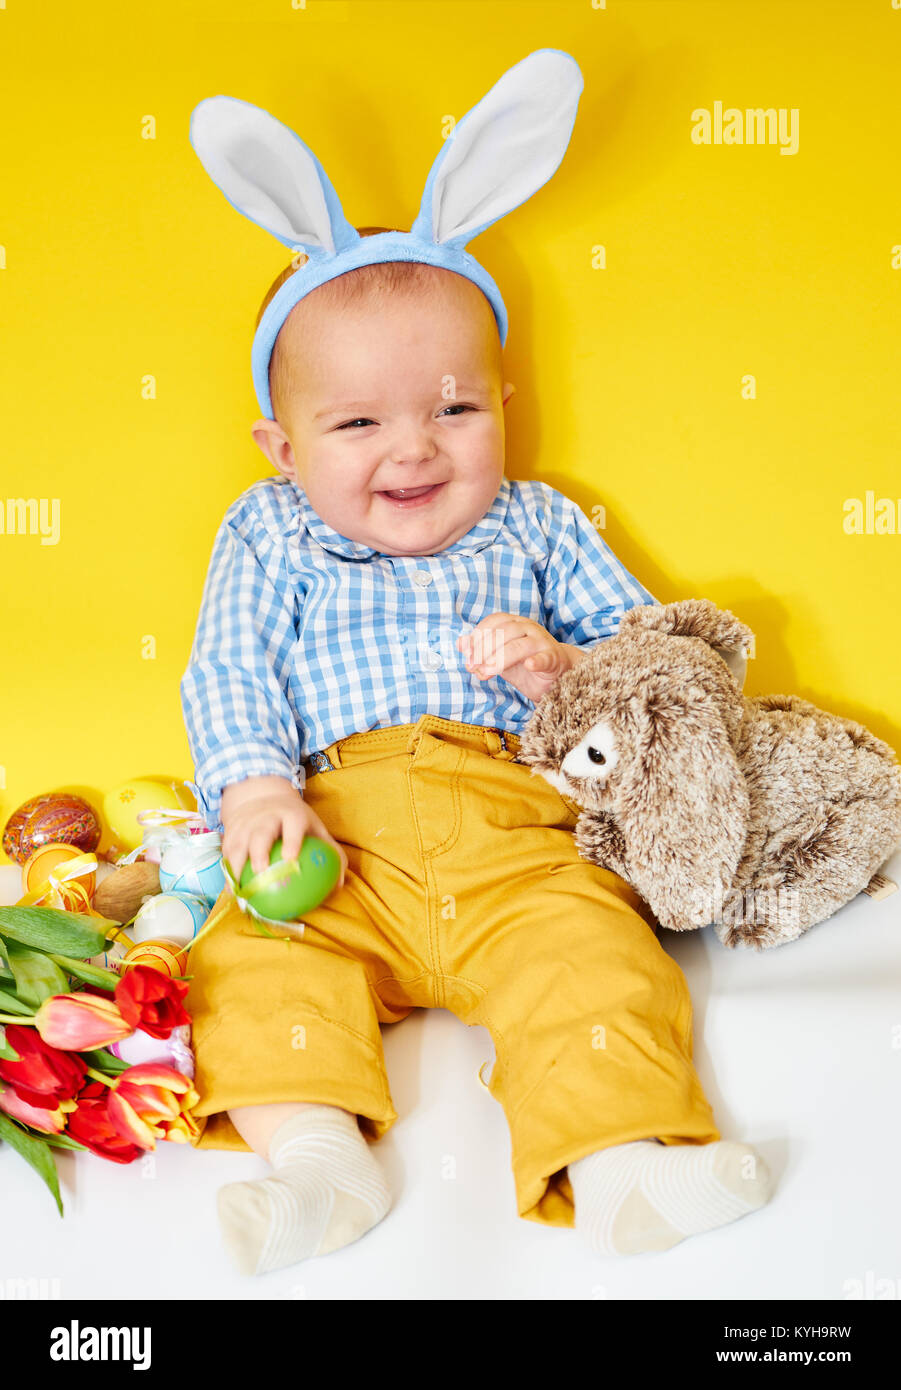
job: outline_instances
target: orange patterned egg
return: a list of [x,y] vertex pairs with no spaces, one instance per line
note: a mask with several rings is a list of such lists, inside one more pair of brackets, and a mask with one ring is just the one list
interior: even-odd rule
[[34,798],[20,806],[9,818],[3,831],[3,850],[13,862],[23,865],[36,849],[53,842],[61,842],[72,845],[85,852],[92,852],[100,841],[102,830],[99,818],[93,807],[81,797],[70,793],[51,793]]
[[133,965],[144,965],[158,970],[172,978],[186,974],[188,960],[187,953],[179,950],[173,943],[161,940],[150,940],[135,945],[128,950],[120,965],[120,973],[124,973]]

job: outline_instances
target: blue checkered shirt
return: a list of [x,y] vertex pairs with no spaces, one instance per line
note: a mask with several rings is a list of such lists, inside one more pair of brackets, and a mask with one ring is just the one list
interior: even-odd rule
[[180,687],[184,717],[195,768],[194,792],[208,826],[219,827],[222,787],[254,775],[280,775],[302,792],[305,782],[304,763],[336,740],[358,731],[414,722],[423,713],[520,734],[536,706],[501,676],[482,680],[468,672],[456,640],[493,612],[517,613],[543,624],[557,640],[586,648],[614,634],[624,610],[658,601],[623,567],[581,508],[544,482],[503,480],[490,509],[463,537],[433,556],[393,557],[337,533],[314,512],[303,490],[281,475],[254,483],[228,508],[215,539],[192,650]]

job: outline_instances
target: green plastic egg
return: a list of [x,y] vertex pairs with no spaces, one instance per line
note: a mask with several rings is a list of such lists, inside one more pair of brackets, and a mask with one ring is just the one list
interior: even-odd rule
[[258,874],[254,872],[250,859],[246,861],[239,882],[240,893],[254,913],[269,921],[293,921],[318,906],[332,891],[340,878],[341,862],[339,855],[331,845],[316,836],[306,835],[296,859],[282,860],[282,839],[276,840],[271,849],[269,866]]

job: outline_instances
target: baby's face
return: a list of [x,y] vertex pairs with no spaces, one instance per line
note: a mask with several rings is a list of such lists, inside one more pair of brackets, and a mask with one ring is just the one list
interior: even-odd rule
[[[503,384],[500,346],[491,308],[475,284],[448,271],[430,277],[429,290],[382,295],[376,290],[357,302],[336,308],[315,290],[295,307],[282,329],[292,356],[293,390],[278,423],[258,421],[252,433],[274,465],[303,488],[314,511],[338,533],[389,555],[434,555],[467,533],[491,506],[504,472],[504,403],[513,390]],[[387,492],[427,488],[420,500],[393,499]]]

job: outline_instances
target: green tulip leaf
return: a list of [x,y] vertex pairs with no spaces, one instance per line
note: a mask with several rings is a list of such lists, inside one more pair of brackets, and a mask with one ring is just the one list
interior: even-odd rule
[[24,1003],[14,995],[4,990],[0,990],[0,1013],[17,1013],[27,1017],[31,1017],[35,1011],[31,1006]]
[[33,1010],[38,1008],[43,1001],[50,996],[69,992],[69,982],[63,971],[47,954],[22,946],[15,942],[10,942],[7,947],[9,964],[16,980],[16,995],[22,1003],[31,1005]]
[[119,981],[120,977],[114,971],[74,958],[50,952],[48,957],[59,966],[69,975],[83,982],[112,992]]
[[131,1064],[123,1061],[104,1048],[91,1051],[82,1051],[78,1055],[82,1057],[89,1066],[99,1071],[117,1074],[128,1069]]
[[0,908],[0,936],[38,950],[59,953],[84,959],[103,953],[107,938],[102,929],[105,923],[118,930],[118,924],[109,919],[89,918],[84,915],[51,908],[9,906]]
[[79,1143],[66,1134],[43,1135],[44,1142],[52,1147],[89,1152],[85,1145]]
[[28,1162],[46,1184],[54,1197],[60,1216],[64,1214],[59,1191],[58,1175],[53,1157],[43,1136],[39,1137],[12,1121],[7,1115],[0,1113],[0,1139],[6,1142]]

